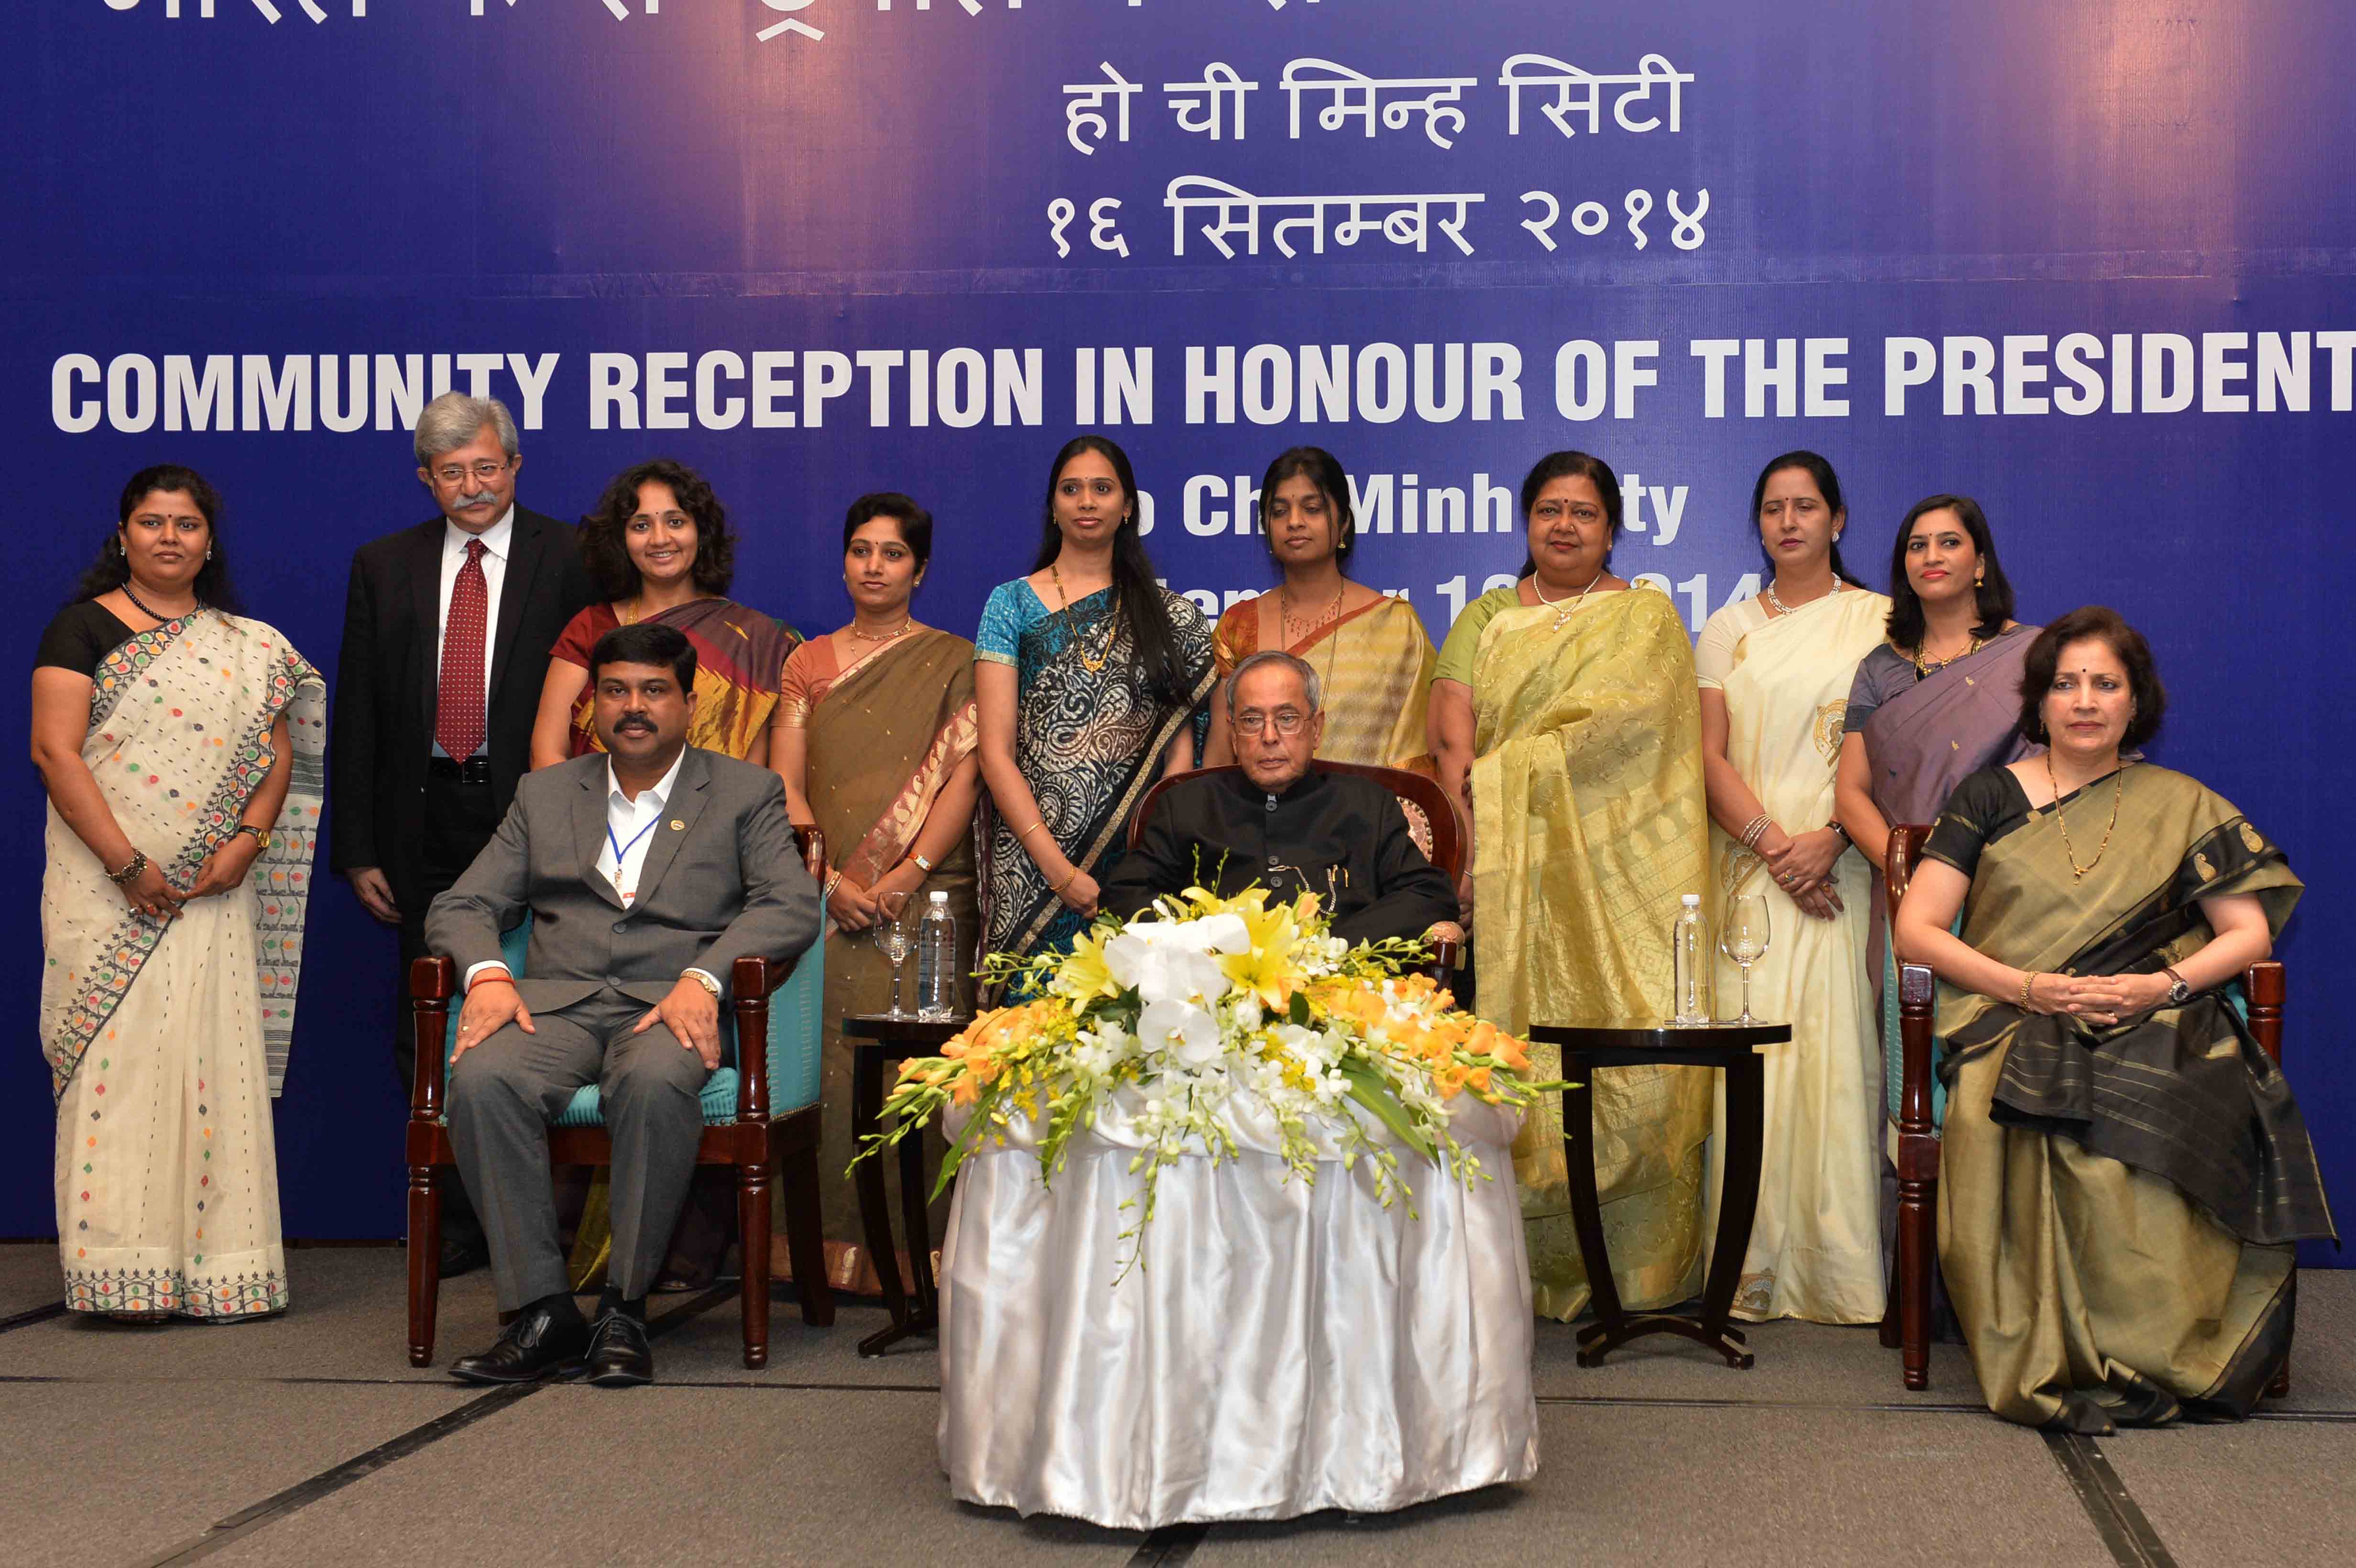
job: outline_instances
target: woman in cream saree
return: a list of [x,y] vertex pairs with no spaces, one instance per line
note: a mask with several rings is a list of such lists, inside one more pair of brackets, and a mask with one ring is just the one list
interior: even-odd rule
[[[1497,608],[1480,630],[1472,684],[1476,725],[1470,780],[1474,819],[1473,932],[1482,1016],[1517,1034],[1530,1025],[1614,1017],[1665,1018],[1672,1011],[1669,934],[1683,893],[1706,891],[1706,832],[1695,688],[1686,632],[1666,595],[1639,589],[1598,593],[1567,616],[1547,604]],[[1594,1162],[1616,1288],[1632,1309],[1672,1305],[1697,1286],[1701,1254],[1701,1147],[1708,1130],[1710,1078],[1707,1069],[1646,1066],[1601,1069],[1594,1074]],[[1560,1101],[1550,1096],[1526,1119],[1514,1146],[1537,1311],[1567,1321],[1590,1296],[1570,1219]],[[1559,1048],[1540,1044],[1533,1047],[1533,1070],[1543,1078],[1560,1076]]]
[[[37,731],[49,682],[86,673],[86,730],[73,781],[63,759],[43,758],[52,799],[47,816],[40,1032],[57,1100],[56,1191],[66,1303],[70,1311],[223,1320],[283,1310],[289,1294],[280,1229],[271,1100],[282,1088],[292,1029],[322,783],[324,687],[316,671],[270,625],[199,606],[119,641],[87,667],[59,651],[70,617],[129,632],[107,607],[112,594],[71,605],[45,639],[35,683]],[[86,840],[98,819],[84,791],[92,785],[107,818],[178,901],[145,893],[145,876],[117,883]],[[240,878],[218,886],[221,861],[249,850],[260,847]]]
[[[1773,460],[1761,475],[1752,507],[1777,571],[1767,591],[1713,614],[1697,646],[1713,822],[1711,861],[1721,902],[1751,893],[1764,897],[1772,940],[1750,974],[1750,1008],[1760,1018],[1791,1022],[1792,1040],[1764,1050],[1765,1131],[1757,1210],[1733,1304],[1734,1315],[1751,1321],[1793,1317],[1830,1323],[1879,1322],[1887,1305],[1879,1224],[1879,1051],[1868,950],[1871,873],[1835,825],[1835,784],[1847,699],[1859,661],[1884,638],[1891,600],[1850,585],[1840,569],[1836,542],[1846,521],[1837,479],[1821,456],[1799,452]],[[1722,1084],[1713,1126],[1710,1218],[1714,1226],[1725,1137]],[[1721,954],[1716,976],[1721,998],[1740,990],[1740,971]]]

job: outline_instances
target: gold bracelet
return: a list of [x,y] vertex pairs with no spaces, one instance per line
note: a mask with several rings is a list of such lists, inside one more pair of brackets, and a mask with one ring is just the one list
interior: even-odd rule
[[2033,999],[2032,991],[2034,980],[2039,977],[2041,972],[2029,972],[2025,976],[2021,989],[2020,1007],[2025,1011],[2033,1011]]
[[935,869],[934,863],[928,860],[920,853],[912,852],[909,858],[925,874],[929,875]]
[[1030,833],[1036,831],[1044,827],[1044,816],[1028,827],[1023,830],[1018,835],[1018,842],[1027,838]]

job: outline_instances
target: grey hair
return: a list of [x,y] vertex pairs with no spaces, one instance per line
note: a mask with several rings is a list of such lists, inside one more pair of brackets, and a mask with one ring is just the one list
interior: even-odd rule
[[434,460],[471,442],[485,425],[492,426],[507,456],[517,457],[519,448],[518,431],[509,411],[496,398],[478,399],[452,390],[432,400],[421,412],[414,432],[414,449],[420,466],[431,466]]
[[1322,688],[1316,670],[1306,661],[1282,650],[1269,649],[1257,652],[1241,660],[1227,679],[1226,703],[1229,718],[1234,718],[1237,690],[1242,678],[1254,669],[1269,666],[1280,666],[1290,669],[1303,681],[1310,715],[1322,710]]

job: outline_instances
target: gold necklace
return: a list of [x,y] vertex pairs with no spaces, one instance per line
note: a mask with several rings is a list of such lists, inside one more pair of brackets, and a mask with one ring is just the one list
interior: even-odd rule
[[2052,767],[2050,748],[2043,757],[2049,782],[2054,792],[2054,818],[2061,830],[2074,884],[2096,868],[2105,853],[2117,820],[2124,788],[2124,765],[2116,770],[2114,804],[2109,823],[2093,860],[2082,868],[2077,863],[2062,807],[2062,794]]
[[[1329,641],[1329,654],[1322,691],[1329,695],[1333,688],[1333,676],[1338,658],[1338,646],[1342,635],[1339,612],[1347,582],[1337,590],[1335,597],[1323,614],[1306,629],[1311,633],[1331,622],[1335,628]],[[1280,634],[1288,645],[1295,639],[1290,635],[1292,620],[1289,609],[1290,600],[1289,584],[1280,584]]]
[[[1090,673],[1100,673],[1108,662],[1112,639],[1108,635],[1105,649],[1091,659],[1087,646],[1083,629],[1073,632],[1073,644],[1081,663]],[[1051,580],[1057,590],[1059,600],[1059,613],[1070,624],[1070,603],[1055,562],[1050,560]]]
[[1583,601],[1607,572],[1600,570],[1574,597],[1567,592],[1564,600],[1551,600],[1546,596],[1541,580],[1533,574],[1530,581],[1533,592],[1543,606],[1562,605],[1557,612],[1550,629],[1559,631]]
[[913,617],[911,613],[898,626],[888,632],[881,634],[873,634],[861,629],[854,619],[850,630],[855,639],[880,644],[894,640],[907,632],[913,626]]
[[1922,643],[1910,657],[1918,673],[1918,678],[1926,678],[1932,673],[1978,652],[1986,645],[1985,641],[1976,635],[1970,636],[1965,648],[1944,659],[1931,660],[1926,657],[1927,633]]

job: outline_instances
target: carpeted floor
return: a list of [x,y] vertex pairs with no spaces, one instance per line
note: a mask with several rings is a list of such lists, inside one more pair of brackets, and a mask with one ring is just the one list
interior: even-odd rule
[[[145,1329],[37,1313],[57,1294],[54,1252],[39,1245],[0,1249],[0,1562],[14,1565],[495,1563],[943,1563],[1209,1565],[1551,1561],[1648,1564],[2191,1564],[2344,1561],[2356,1522],[2356,1272],[2305,1275],[2293,1396],[2248,1424],[2055,1442],[1986,1415],[1959,1349],[1937,1348],[1930,1391],[1909,1395],[1873,1331],[1779,1323],[1751,1330],[1758,1367],[1734,1372],[1682,1340],[1640,1340],[1598,1370],[1578,1369],[1568,1328],[1541,1325],[1538,1362],[1544,1467],[1536,1480],[1360,1522],[1329,1515],[1287,1523],[1127,1533],[958,1505],[948,1499],[934,1448],[938,1360],[926,1340],[862,1361],[854,1342],[885,1320],[877,1307],[847,1306],[831,1330],[812,1331],[780,1300],[769,1368],[742,1369],[734,1296],[669,1298],[655,1389],[614,1393],[576,1385],[487,1393],[406,1365],[402,1253],[389,1248],[295,1250],[295,1308],[282,1319],[234,1327]],[[444,1286],[437,1363],[487,1343],[496,1330],[484,1275]]]

